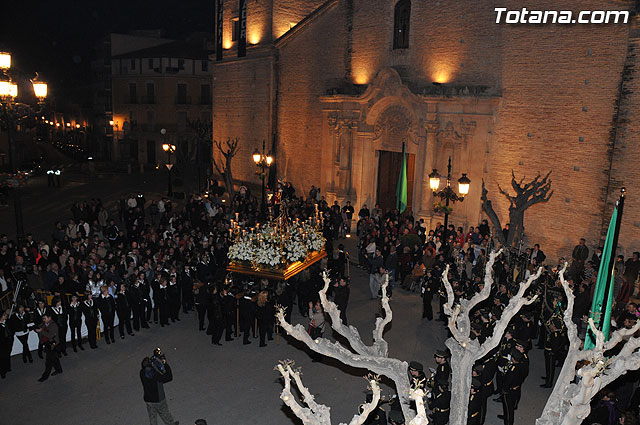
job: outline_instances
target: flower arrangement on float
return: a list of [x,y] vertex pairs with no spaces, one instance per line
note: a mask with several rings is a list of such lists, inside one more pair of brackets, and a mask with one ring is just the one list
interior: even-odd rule
[[313,220],[300,222],[297,220],[292,222],[276,219],[265,225],[258,224],[254,227],[249,229],[242,229],[232,219],[230,233],[234,241],[228,252],[228,257],[232,262],[249,264],[255,269],[267,268],[276,269],[283,269],[295,262],[302,261],[314,252],[322,251],[326,241],[320,231],[319,220]]

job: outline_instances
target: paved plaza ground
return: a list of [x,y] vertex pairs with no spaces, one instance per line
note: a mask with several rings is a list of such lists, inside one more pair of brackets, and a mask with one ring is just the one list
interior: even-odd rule
[[[196,418],[203,417],[211,424],[262,424],[269,425],[298,423],[279,398],[282,385],[274,368],[279,359],[292,359],[302,368],[304,381],[318,401],[331,407],[333,423],[348,422],[364,398],[367,384],[362,377],[366,371],[346,368],[332,360],[314,364],[303,347],[280,336],[279,344],[271,340],[266,348],[259,348],[257,339],[247,347],[238,339],[221,346],[211,346],[209,337],[198,331],[195,316],[183,316],[181,321],[166,328],[155,326],[113,345],[100,344],[98,349],[75,353],[69,349],[69,356],[62,359],[64,373],[43,383],[36,382],[45,365],[36,357],[33,364],[23,364],[19,356],[12,359],[13,370],[0,384],[0,425],[92,424],[97,425],[141,425],[148,422],[138,373],[141,359],[159,345],[165,352],[174,372],[174,381],[164,386],[171,410],[179,423],[191,425]],[[406,360],[416,359],[433,368],[433,350],[443,347],[446,334],[441,322],[421,320],[421,300],[417,295],[395,290],[391,301],[394,317],[392,324],[385,336],[390,345],[390,355]],[[541,350],[533,350],[531,357],[531,368],[516,417],[516,424],[531,425],[542,409],[549,391],[538,387],[544,365]],[[350,322],[358,327],[366,340],[370,340],[374,317],[379,308],[377,301],[368,299],[368,276],[361,270],[353,269],[353,294],[348,310]],[[500,404],[490,401],[486,424],[499,424]],[[294,322],[301,319],[294,305]]]
[[[367,371],[347,368],[330,359],[314,364],[303,346],[283,336],[260,349],[257,340],[245,347],[239,338],[220,347],[210,345],[210,338],[198,331],[195,315],[183,316],[181,321],[166,328],[152,327],[113,345],[99,344],[99,349],[75,353],[69,349],[69,356],[62,359],[64,373],[43,383],[37,382],[45,363],[36,356],[33,364],[23,364],[19,356],[12,359],[13,372],[0,382],[0,425],[143,425],[148,423],[139,376],[140,361],[158,346],[165,352],[174,372],[174,381],[165,386],[171,412],[182,425],[190,425],[199,417],[206,418],[209,424],[249,424],[282,425],[299,423],[279,398],[282,384],[274,367],[280,359],[292,359],[302,368],[304,381],[318,401],[331,407],[333,423],[348,422],[364,399],[367,385],[363,377]],[[115,199],[132,192],[144,191],[148,199],[156,199],[163,194],[164,177],[161,173],[136,176],[120,176],[92,181],[71,175],[61,189],[48,189],[45,182],[35,180],[24,190],[25,230],[34,233],[37,239],[48,238],[55,220],[69,220],[71,202],[99,196],[114,213]],[[421,320],[422,303],[418,295],[396,289],[391,302],[394,318],[385,335],[390,347],[390,355],[408,361],[419,360],[427,367],[434,367],[433,352],[444,345],[446,333],[441,322]],[[352,265],[352,290],[348,313],[350,323],[358,327],[366,342],[370,342],[375,316],[379,311],[379,302],[369,299],[368,274]],[[522,400],[516,414],[516,425],[532,425],[542,409],[550,390],[540,388],[540,376],[544,374],[544,363],[541,349],[531,352],[530,374],[523,387]],[[0,209],[0,232],[14,234],[13,207]],[[489,401],[488,425],[502,424],[496,417],[502,411],[500,403]],[[355,239],[344,241],[355,259]],[[294,322],[302,319],[294,305]]]

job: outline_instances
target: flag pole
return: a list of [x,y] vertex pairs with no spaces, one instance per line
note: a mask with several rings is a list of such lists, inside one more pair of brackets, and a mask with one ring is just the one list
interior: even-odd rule
[[607,270],[605,291],[603,300],[604,316],[599,324],[600,329],[603,330],[607,327],[607,331],[605,334],[605,341],[609,339],[609,333],[611,308],[609,308],[608,301],[613,284],[613,276],[615,268],[616,254],[624,203],[626,192],[626,188],[622,187],[620,197],[617,203],[617,219],[612,244],[609,263],[609,270]]

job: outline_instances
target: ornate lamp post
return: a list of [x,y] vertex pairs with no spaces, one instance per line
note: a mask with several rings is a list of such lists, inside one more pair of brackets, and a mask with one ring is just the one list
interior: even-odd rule
[[266,170],[270,167],[274,160],[270,152],[267,154],[265,154],[266,143],[263,138],[262,147],[262,153],[259,152],[258,149],[255,150],[252,156],[254,162],[258,168],[257,174],[261,177],[262,188],[261,195],[261,212],[264,213],[265,207],[265,184]]
[[450,203],[462,202],[469,191],[471,181],[464,172],[458,182],[458,186],[459,196],[451,187],[451,172],[452,166],[451,161],[451,157],[449,157],[448,164],[448,169],[446,185],[441,191],[438,191],[440,183],[440,176],[437,169],[433,169],[432,173],[429,174],[429,179],[430,187],[435,196],[445,201],[445,205],[444,209],[445,215],[443,240],[442,245],[445,249],[448,241],[447,233],[448,229],[449,207]]
[[[168,154],[168,159],[165,165],[168,170],[168,185],[167,196],[173,196],[172,187],[171,170],[172,172],[173,165],[171,162],[171,155],[176,151],[176,146],[172,144],[164,143],[161,148]],[[161,133],[164,137],[166,134],[166,129],[161,129]]]
[[18,126],[35,118],[43,108],[48,88],[46,83],[38,81],[37,77],[31,81],[34,93],[38,101],[38,106],[35,110],[31,105],[18,102],[18,84],[11,79],[11,74],[15,74],[11,69],[11,53],[0,52],[0,121],[3,127],[7,130],[8,136],[9,158],[11,172],[16,178],[12,188],[16,226],[17,241],[19,245],[24,241],[24,230],[18,174],[19,162],[17,155],[14,136]]

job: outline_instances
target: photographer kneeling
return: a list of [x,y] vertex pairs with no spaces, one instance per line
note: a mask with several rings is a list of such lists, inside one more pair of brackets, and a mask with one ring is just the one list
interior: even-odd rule
[[170,425],[177,425],[180,423],[174,420],[169,410],[164,391],[163,384],[172,381],[172,371],[160,349],[156,349],[151,358],[145,357],[142,362],[140,376],[144,391],[144,401],[146,402],[150,425],[157,425],[158,414],[165,424]]

